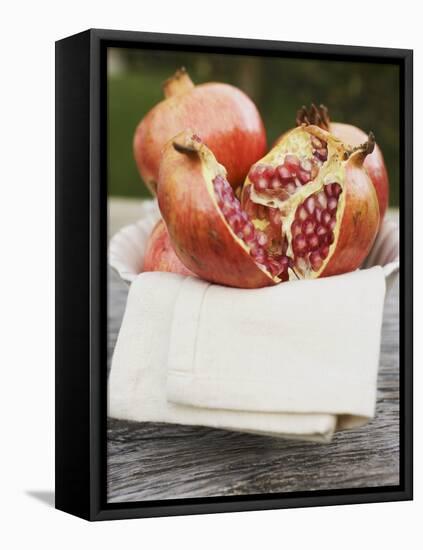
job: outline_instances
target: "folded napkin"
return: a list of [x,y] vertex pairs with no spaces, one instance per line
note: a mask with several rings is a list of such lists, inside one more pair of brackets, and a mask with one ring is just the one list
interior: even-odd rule
[[108,412],[111,417],[139,421],[154,421],[206,426],[316,441],[329,441],[335,430],[361,426],[374,416],[385,280],[382,268],[375,267],[345,275],[311,281],[296,281],[269,288],[246,291],[213,285],[198,279],[165,273],[141,273],[131,286],[124,317],[115,350],[109,379]]

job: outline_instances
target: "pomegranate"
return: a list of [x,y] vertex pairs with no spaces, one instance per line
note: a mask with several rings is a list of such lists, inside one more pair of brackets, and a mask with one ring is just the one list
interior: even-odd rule
[[373,135],[359,148],[352,150],[329,133],[314,125],[298,127],[289,132],[272,151],[251,168],[243,189],[240,203],[227,180],[225,170],[198,136],[189,131],[184,131],[168,143],[164,149],[160,171],[158,191],[159,206],[176,253],[185,266],[201,277],[212,282],[243,288],[254,288],[274,284],[296,278],[313,278],[344,273],[358,268],[366,257],[375,239],[380,220],[378,201],[375,190],[363,166],[366,156],[372,152],[374,145]]
[[367,255],[374,241],[380,222],[378,201],[375,190],[363,166],[366,156],[372,152],[374,145],[373,135],[361,148],[351,151],[339,140],[317,126],[309,125],[291,130],[270,153],[251,168],[243,189],[240,203],[227,180],[226,172],[200,138],[189,131],[184,131],[168,143],[164,149],[160,171],[158,190],[158,203],[176,253],[185,266],[202,278],[216,283],[243,288],[256,288],[299,278],[314,278],[348,272],[359,267]]
[[[316,107],[313,103],[309,109],[304,106],[298,111],[296,121],[297,125],[305,124],[311,124],[319,126],[328,131],[345,143],[353,147],[358,147],[367,140],[367,135],[360,129],[352,125],[338,122],[332,122],[329,117],[328,110],[324,105]],[[378,197],[381,219],[383,218],[389,202],[389,179],[381,150],[376,143],[372,153],[367,156],[364,162],[364,166],[373,183]]]
[[315,125],[303,125],[286,133],[268,155],[252,167],[243,188],[241,204],[256,229],[262,231],[267,238],[267,252],[270,257],[283,255],[289,259],[289,278],[314,278],[344,273],[357,269],[368,254],[378,231],[380,220],[378,199],[373,185],[363,165],[367,156],[374,150],[374,136],[370,133],[368,141],[359,147],[352,149],[330,133]]
[[194,276],[194,274],[184,266],[177,256],[171,244],[167,230],[163,220],[159,220],[153,229],[151,234],[148,240],[144,260],[143,271],[150,271],[171,272],[183,275],[189,275]]
[[264,155],[266,148],[266,136],[264,126],[258,110],[250,98],[237,88],[223,83],[206,83],[195,87],[185,69],[180,69],[176,74],[164,83],[164,91],[165,99],[156,105],[141,121],[136,130],[133,143],[135,160],[141,177],[152,192],[156,192],[162,148],[171,138],[186,128],[192,128],[212,150],[219,162],[225,165],[229,182],[235,188],[242,184],[251,165]]

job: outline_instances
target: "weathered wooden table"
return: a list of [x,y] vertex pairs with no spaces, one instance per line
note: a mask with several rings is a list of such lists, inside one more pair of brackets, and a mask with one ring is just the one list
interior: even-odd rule
[[[384,316],[378,386],[377,410],[375,419],[365,427],[352,431],[337,433],[330,444],[306,443],[205,428],[149,423],[140,423],[108,419],[108,498],[110,502],[126,502],[153,499],[240,495],[325,489],[335,489],[395,485],[399,483],[399,294],[398,279],[386,298]],[[109,284],[109,367],[127,296],[127,287],[111,272]]]

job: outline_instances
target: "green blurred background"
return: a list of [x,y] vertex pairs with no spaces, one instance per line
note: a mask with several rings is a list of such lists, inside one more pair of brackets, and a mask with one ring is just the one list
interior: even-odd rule
[[254,100],[264,120],[269,147],[281,133],[295,125],[295,117],[297,109],[312,102],[325,104],[329,108],[332,120],[356,125],[366,131],[372,130],[383,152],[390,179],[390,207],[399,205],[399,66],[382,64],[276,58],[126,49],[108,49],[108,109],[109,141],[108,145],[109,195],[128,197],[148,197],[149,193],[138,175],[132,152],[132,141],[135,129],[138,123],[150,109],[162,99],[162,82],[182,66],[186,67],[193,81],[198,84],[209,81],[220,81],[230,83],[242,89]]

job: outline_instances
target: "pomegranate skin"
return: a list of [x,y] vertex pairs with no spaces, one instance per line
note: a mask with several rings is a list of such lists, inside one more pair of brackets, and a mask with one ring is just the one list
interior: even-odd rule
[[150,271],[171,272],[182,275],[191,276],[195,276],[191,271],[184,266],[177,256],[171,244],[167,230],[163,220],[159,220],[155,226],[148,240],[144,260],[143,271],[146,272]]
[[162,148],[173,137],[185,129],[192,129],[212,151],[219,162],[226,167],[228,179],[234,189],[242,184],[251,165],[265,154],[266,146],[266,134],[260,114],[251,99],[239,89],[230,85],[221,83],[206,83],[195,87],[186,73],[177,73],[165,86],[166,99],[157,104],[144,118],[139,124],[136,130],[133,144],[135,160],[141,177],[152,192],[156,192]]
[[[211,178],[216,175],[213,171],[214,167],[198,154],[183,154],[175,149],[174,143],[183,142],[189,133],[184,132],[166,145],[164,149],[160,169],[158,189],[158,199],[160,210],[165,221],[174,250],[184,265],[205,280],[219,284],[241,288],[257,288],[272,285],[276,282],[271,276],[259,268],[231,231],[212,196],[211,185]],[[222,166],[217,165],[220,170],[224,170]]]
[[363,169],[363,158],[359,155],[354,155],[345,165],[346,179],[344,187],[345,197],[345,206],[338,230],[339,234],[334,252],[319,276],[323,277],[341,274],[353,271],[360,267],[369,253],[378,232],[380,221],[380,216],[378,200],[375,189],[368,175]]
[[[375,188],[379,203],[381,220],[383,218],[389,203],[389,180],[382,153],[377,144],[376,144],[373,152],[366,157],[363,166],[366,169]],[[354,147],[358,146],[367,140],[367,135],[363,131],[356,127],[348,124],[333,122],[330,123],[329,131],[344,142]]]

